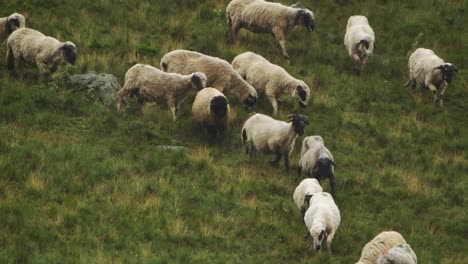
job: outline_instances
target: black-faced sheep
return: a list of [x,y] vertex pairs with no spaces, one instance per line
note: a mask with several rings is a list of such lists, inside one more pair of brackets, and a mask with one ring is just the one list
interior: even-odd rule
[[405,240],[402,235],[397,232],[393,231],[383,231],[372,240],[366,244],[362,250],[360,260],[355,264],[375,264],[379,255],[393,247],[398,245],[407,244]]
[[401,245],[398,245],[393,247],[386,252],[381,253],[381,254],[378,258],[376,264],[417,264],[417,257],[416,255],[409,244],[405,244]]
[[285,6],[279,3],[268,2],[261,0],[233,0],[228,5],[226,11],[227,21],[229,29],[229,37],[230,41],[234,41],[239,30],[244,28],[257,33],[264,33],[273,34],[281,47],[284,56],[289,58],[285,45],[285,34],[299,25],[303,25],[308,31],[313,31],[315,26],[315,20],[313,12],[307,9],[302,8]]
[[334,167],[335,165],[333,156],[330,151],[326,148],[322,136],[310,136],[305,138],[304,137],[301,153],[301,157],[299,161],[298,172],[299,176],[303,172],[305,172],[307,176],[318,179],[318,180],[329,179],[330,189],[331,194],[335,197],[335,182]]
[[11,33],[20,28],[24,28],[25,26],[25,18],[22,14],[14,13],[7,17],[0,18],[0,44],[2,44],[7,38]]
[[296,205],[301,211],[303,217],[310,204],[310,200],[313,195],[317,193],[323,192],[323,190],[317,179],[308,178],[303,180],[302,180],[298,186],[296,188],[293,195],[293,199]]
[[193,72],[201,72],[205,73],[208,79],[207,82],[207,87],[212,87],[227,95],[231,94],[236,96],[244,103],[248,106],[252,106],[257,102],[257,91],[239,75],[227,61],[200,53],[186,50],[175,50],[165,54],[161,60],[161,69],[166,72],[172,72],[182,74],[189,74]]
[[273,107],[273,115],[277,115],[277,100],[282,94],[287,93],[294,97],[302,107],[306,107],[310,96],[310,90],[306,83],[293,77],[280,66],[273,64],[263,57],[253,52],[246,52],[235,57],[232,63],[233,68],[250,84],[256,89],[259,94],[264,92]]
[[323,247],[323,241],[326,241],[328,251],[331,255],[332,251],[331,244],[334,236],[340,224],[341,220],[340,212],[331,195],[325,192],[321,192],[313,195],[310,200],[310,204],[304,216],[304,221],[306,225],[313,242],[314,251],[320,251]]
[[418,84],[419,85],[428,89],[434,94],[434,103],[438,104],[442,107],[444,93],[448,85],[451,82],[454,72],[458,72],[457,68],[452,63],[446,63],[431,50],[422,48],[419,48],[411,54],[408,65],[409,69],[409,79],[405,86],[411,85],[414,90]]
[[207,87],[198,92],[195,98],[192,108],[192,113],[194,118],[198,123],[207,128],[208,132],[213,136],[216,137],[217,133],[222,134],[228,126],[230,115],[230,107],[227,98],[221,92],[216,89],[209,87]]
[[359,76],[362,72],[365,65],[372,54],[375,47],[375,37],[373,29],[370,26],[368,20],[365,16],[351,16],[348,20],[346,31],[344,39],[344,43],[348,51],[349,55],[355,64],[355,71]]
[[174,122],[177,118],[176,116],[181,100],[191,91],[198,91],[202,89],[206,86],[206,78],[205,74],[198,72],[187,75],[182,75],[174,73],[166,73],[152,66],[144,64],[136,64],[128,70],[125,76],[125,84],[119,91],[116,96],[117,104],[117,109],[120,110],[125,103],[124,98],[127,96],[137,96],[138,100],[138,107],[141,112],[143,106],[146,101],[158,101],[165,100],[172,114]]
[[9,37],[7,41],[7,65],[10,70],[15,70],[19,77],[23,78],[22,67],[22,62],[24,61],[30,64],[37,66],[41,72],[50,74],[55,72],[60,64],[66,63],[75,64],[77,57],[77,50],[76,45],[69,41],[65,42],[61,42],[54,38],[46,36],[40,32],[29,28],[21,28],[14,31]]
[[283,156],[286,170],[289,170],[289,157],[294,145],[296,138],[304,133],[304,127],[310,123],[306,116],[298,114],[292,114],[288,116],[288,122],[276,120],[267,115],[259,114],[255,114],[248,119],[244,124],[241,134],[242,142],[247,151],[251,156],[254,152],[258,151],[264,154],[275,154],[275,159],[269,162],[274,165],[277,164]]

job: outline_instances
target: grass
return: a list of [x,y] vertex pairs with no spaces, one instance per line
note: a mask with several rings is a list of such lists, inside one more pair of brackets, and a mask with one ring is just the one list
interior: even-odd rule
[[[159,65],[159,59],[172,49],[185,48],[232,60],[238,54],[250,50],[261,54],[307,82],[311,88],[311,103],[307,109],[299,108],[288,95],[279,100],[279,118],[284,119],[291,112],[306,114],[311,120],[305,135],[321,134],[335,157],[337,165],[337,204],[341,210],[342,222],[333,242],[334,254],[332,259],[326,252],[317,256],[304,236],[307,230],[292,200],[292,193],[301,179],[294,173],[299,151],[298,143],[292,157],[292,170],[288,175],[281,166],[271,167],[266,161],[270,158],[259,155],[251,160],[241,149],[240,128],[252,111],[270,113],[268,102],[263,99],[251,110],[233,102],[233,121],[224,138],[213,140],[191,118],[189,98],[182,106],[179,120],[174,123],[166,105],[149,104],[141,117],[131,110],[119,113],[67,88],[62,80],[65,73],[47,81],[32,74],[23,80],[15,80],[7,71],[5,64],[0,64],[0,263],[354,263],[359,257],[362,247],[379,232],[391,229],[400,232],[415,250],[420,263],[468,263],[466,203],[468,125],[466,118],[468,92],[467,88],[466,7],[463,1],[301,1],[314,11],[317,19],[316,31],[311,34],[302,28],[287,34],[286,43],[291,59],[285,61],[271,36],[255,34],[241,30],[238,42],[230,46],[226,41],[225,7],[228,1],[209,0],[197,1],[17,1],[9,0],[0,2],[1,17],[17,11],[26,15],[28,26],[60,39],[73,41],[79,49],[77,68],[67,69],[79,73],[91,70],[112,73],[122,82],[126,70],[138,62]],[[446,91],[444,108],[435,107],[428,92],[418,90],[414,95],[402,86],[407,79],[407,56],[416,47],[430,48],[447,61],[454,63],[460,70]],[[353,14],[367,15],[377,35],[377,48],[362,77],[355,77],[343,43],[346,19]],[[185,146],[181,149],[166,149],[165,145]],[[0,48],[0,57],[5,55],[5,44]],[[328,191],[328,182],[322,185]]]

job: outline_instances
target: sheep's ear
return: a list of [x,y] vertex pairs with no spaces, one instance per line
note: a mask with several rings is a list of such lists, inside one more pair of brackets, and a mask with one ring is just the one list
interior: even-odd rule
[[198,89],[202,89],[203,87],[202,81],[201,81],[200,77],[196,74],[192,74],[191,81]]
[[330,160],[330,164],[334,165],[335,166],[337,165],[333,162],[335,161]]
[[296,119],[296,115],[295,114],[292,114],[288,115],[288,121],[286,122],[292,122]]
[[369,42],[366,40],[363,39],[361,40],[357,43],[358,46],[362,44],[364,44],[367,50],[369,47]]
[[444,64],[440,65],[434,68],[435,69],[444,70],[444,65],[442,65]]

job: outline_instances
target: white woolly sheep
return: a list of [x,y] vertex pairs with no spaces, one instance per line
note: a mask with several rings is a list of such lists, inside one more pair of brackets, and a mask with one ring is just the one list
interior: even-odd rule
[[383,252],[378,258],[376,264],[417,264],[417,257],[416,255],[409,244],[405,244],[403,245],[398,245],[392,248],[386,252]]
[[20,28],[24,28],[25,26],[25,18],[22,14],[14,13],[7,17],[0,18],[0,44],[2,44],[7,38],[11,33]]
[[311,197],[315,194],[318,193],[323,192],[323,190],[317,179],[308,178],[303,180],[302,180],[295,190],[293,196],[294,201],[297,206],[301,211],[303,217],[305,213],[309,206]]
[[196,96],[192,108],[192,113],[195,120],[203,126],[206,127],[209,133],[216,137],[217,133],[222,134],[228,125],[230,114],[230,107],[227,99],[224,94],[214,88],[208,87],[199,91]]
[[54,73],[60,64],[65,63],[75,64],[77,56],[77,50],[76,45],[69,41],[65,42],[61,42],[54,38],[46,36],[40,32],[29,28],[21,28],[14,31],[9,37],[7,41],[7,65],[10,70],[15,70],[19,77],[23,78],[22,67],[22,62],[24,61],[30,64],[37,66],[42,73]]
[[340,212],[331,195],[325,192],[321,192],[313,195],[310,200],[310,205],[305,214],[304,221],[306,225],[313,242],[313,247],[316,251],[320,251],[324,240],[326,240],[327,249],[330,254],[332,253],[331,243],[336,232],[340,224],[341,219]]
[[196,72],[189,75],[182,75],[174,73],[166,73],[150,65],[142,64],[136,64],[128,70],[125,76],[125,84],[118,92],[116,96],[117,104],[117,109],[120,110],[125,103],[124,97],[129,96],[137,96],[138,100],[138,108],[141,112],[145,101],[160,101],[161,99],[165,99],[175,121],[177,119],[176,115],[181,101],[190,91],[197,91],[203,89],[206,85],[206,81],[207,79],[204,73]]
[[362,250],[360,260],[355,264],[375,264],[380,254],[393,247],[398,245],[407,244],[405,240],[402,235],[395,231],[383,231],[372,240],[366,244]]
[[168,72],[173,72],[181,74],[189,74],[196,71],[205,73],[208,79],[207,82],[207,87],[212,87],[217,89],[223,93],[236,95],[240,100],[248,106],[253,106],[257,100],[257,93],[255,89],[243,79],[239,75],[227,61],[200,53],[186,50],[175,50],[166,54],[161,60],[161,70]]
[[233,68],[250,84],[256,89],[258,93],[265,93],[273,108],[273,115],[277,115],[277,99],[284,93],[288,93],[297,100],[302,107],[306,107],[310,96],[310,88],[301,80],[296,79],[280,66],[273,64],[263,57],[253,52],[246,52],[235,57],[232,63]]
[[458,72],[457,68],[452,63],[446,63],[431,50],[422,48],[419,48],[411,54],[408,65],[409,67],[409,79],[405,86],[411,85],[413,90],[419,85],[432,91],[434,98],[434,103],[438,103],[442,107],[444,93],[449,83],[451,82],[454,72]]
[[307,176],[321,180],[327,178],[329,179],[330,189],[331,194],[335,197],[335,182],[334,167],[335,165],[333,156],[330,151],[326,148],[322,136],[310,136],[305,138],[304,138],[302,146],[301,155],[299,162],[298,171],[298,176],[303,172],[305,172]]
[[304,127],[310,123],[306,116],[298,114],[292,114],[288,116],[288,122],[276,120],[266,115],[260,114],[256,114],[252,116],[244,123],[241,134],[243,146],[246,148],[246,152],[251,155],[258,151],[264,154],[274,154],[276,155],[275,159],[269,162],[273,165],[277,164],[283,156],[286,170],[289,170],[289,157],[294,145],[296,138],[304,133]]
[[291,6],[285,6],[279,3],[268,2],[261,0],[233,0],[228,5],[226,9],[226,14],[229,31],[229,40],[234,41],[239,30],[244,28],[257,33],[264,33],[273,34],[277,41],[281,47],[282,52],[285,57],[289,57],[285,45],[285,34],[293,29],[298,25],[302,25],[310,31],[314,31],[315,21],[313,12],[307,9]]
[[373,29],[370,26],[368,20],[365,16],[351,16],[348,20],[345,37],[344,38],[344,43],[347,49],[348,49],[349,55],[355,64],[355,70],[356,74],[360,75],[362,73],[364,66],[367,62],[370,56],[372,56],[375,45],[375,37]]

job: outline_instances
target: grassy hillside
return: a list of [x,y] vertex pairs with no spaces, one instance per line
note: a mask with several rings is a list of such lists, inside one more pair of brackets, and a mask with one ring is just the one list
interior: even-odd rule
[[[225,7],[229,1],[210,0],[136,1],[7,0],[0,2],[0,17],[17,11],[27,16],[27,25],[59,39],[74,41],[79,51],[77,66],[72,71],[80,73],[92,70],[115,74],[122,85],[125,71],[137,62],[157,65],[164,54],[178,47],[195,50],[231,61],[236,55],[249,50],[259,53],[308,83],[311,88],[311,105],[303,110],[287,95],[279,103],[279,118],[284,120],[289,113],[307,114],[311,121],[304,135],[321,135],[337,161],[337,202],[343,219],[333,242],[333,259],[325,252],[317,256],[304,236],[308,233],[291,196],[301,178],[295,174],[300,148],[298,143],[291,159],[293,167],[288,175],[282,166],[271,167],[262,155],[250,160],[241,150],[240,127],[252,112],[271,113],[270,106],[264,98],[251,110],[232,100],[234,121],[224,138],[213,140],[192,121],[190,110],[193,96],[184,102],[178,121],[174,123],[166,105],[149,104],[141,117],[131,107],[121,114],[67,88],[60,76],[48,81],[30,74],[25,80],[16,80],[8,72],[4,63],[0,63],[0,263],[353,263],[358,260],[362,247],[379,232],[391,229],[401,232],[416,253],[420,263],[468,263],[466,202],[468,127],[468,94],[466,69],[468,65],[466,1],[374,1],[300,1],[316,14],[316,31],[311,34],[301,27],[288,34],[286,43],[291,59],[286,61],[271,36],[240,31],[238,43],[231,45],[226,42]],[[414,94],[402,86],[406,80],[408,55],[416,46],[429,48],[461,69],[447,89],[443,108],[435,107],[429,92],[417,90]],[[356,14],[366,15],[375,31],[377,47],[362,77],[355,76],[343,42],[347,17]],[[185,146],[181,151],[166,149],[164,145]],[[0,57],[5,58],[4,43],[0,48]],[[328,181],[323,181],[323,188],[328,191]]]

